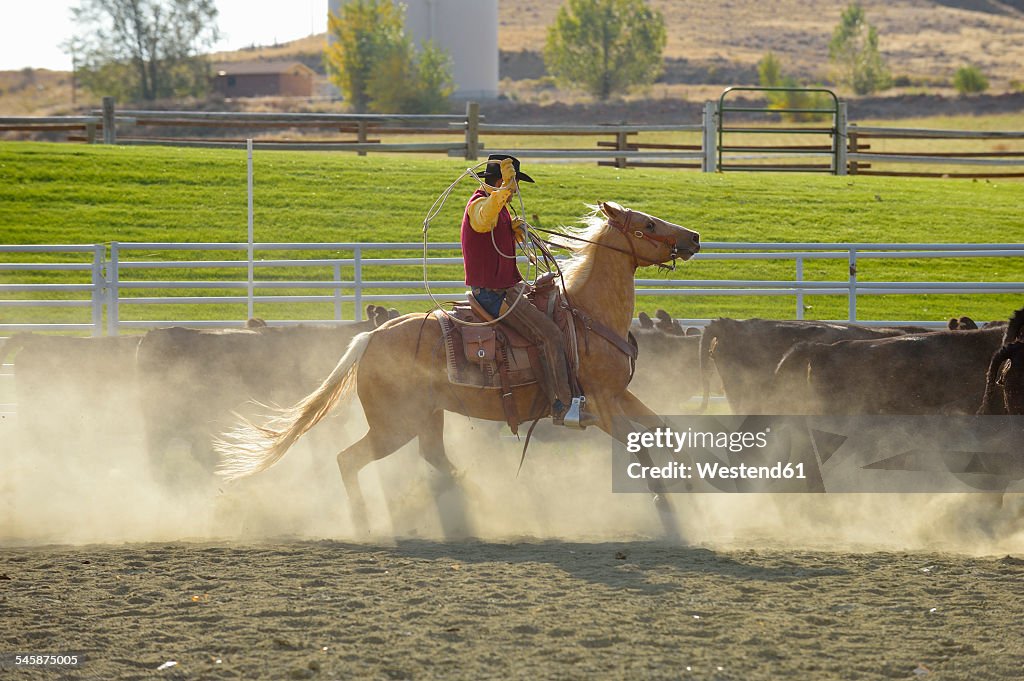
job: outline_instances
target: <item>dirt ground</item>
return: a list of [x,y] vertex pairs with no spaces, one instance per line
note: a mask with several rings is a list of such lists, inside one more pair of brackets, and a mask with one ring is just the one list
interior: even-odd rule
[[80,669],[2,669],[4,679],[308,679],[648,678],[744,680],[773,679],[1011,679],[1024,677],[1024,500],[965,495],[676,495],[672,498],[685,540],[665,541],[649,495],[610,492],[610,443],[590,430],[565,441],[544,430],[517,478],[520,444],[489,425],[452,417],[446,429],[450,455],[463,475],[458,492],[438,490],[430,470],[409,447],[367,469],[361,477],[372,515],[372,536],[357,536],[350,525],[332,451],[362,432],[359,416],[348,411],[327,440],[300,446],[274,469],[229,487],[198,482],[170,487],[155,484],[130,428],[121,429],[116,444],[86,437],[90,424],[12,448],[17,430],[0,423],[0,656],[7,663],[15,653],[85,654]]
[[84,652],[85,663],[75,670],[16,672],[5,678],[134,679],[333,678],[426,679],[532,678],[811,679],[1015,679],[1024,674],[1024,559],[974,558],[947,553],[780,550],[719,550],[673,546],[657,542],[440,542],[408,539],[389,547],[316,540],[245,544],[172,543],[5,549],[0,555],[0,594],[3,604],[2,648],[6,651]]

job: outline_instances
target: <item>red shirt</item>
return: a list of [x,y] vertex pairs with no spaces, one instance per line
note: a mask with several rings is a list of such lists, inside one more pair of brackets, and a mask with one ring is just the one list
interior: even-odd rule
[[469,200],[461,225],[461,241],[463,253],[466,286],[475,287],[501,289],[510,288],[522,279],[514,258],[516,250],[511,216],[507,207],[503,207],[499,213],[492,240],[492,232],[477,232],[471,227],[468,212],[469,203],[478,198],[486,195],[483,189],[478,189]]

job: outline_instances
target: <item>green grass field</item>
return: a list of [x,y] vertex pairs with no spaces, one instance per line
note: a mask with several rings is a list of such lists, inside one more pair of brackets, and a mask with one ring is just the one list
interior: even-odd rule
[[[524,186],[525,213],[545,227],[570,224],[587,212],[587,204],[609,199],[701,231],[702,241],[829,242],[1024,242],[1024,182],[875,178],[796,174],[703,174],[692,171],[617,169],[578,164],[533,162],[528,170],[538,184]],[[114,147],[14,142],[0,144],[0,244],[69,244],[121,242],[244,242],[246,238],[246,157],[244,151],[141,147]],[[434,200],[470,164],[464,160],[306,152],[257,152],[255,156],[255,234],[258,242],[420,242],[423,219]],[[965,313],[980,319],[1005,318],[1024,301],[1024,295],[863,296],[857,310],[860,319],[939,320]],[[966,259],[861,262],[860,281],[1024,281],[1022,259]],[[793,297],[639,297],[638,310],[664,307],[678,317],[754,316],[795,317]],[[639,276],[693,279],[793,279],[792,261],[722,262],[697,260],[671,273],[643,269]],[[244,319],[244,304],[198,305],[124,306],[121,319]],[[461,210],[471,187],[468,181],[458,187],[430,228],[431,242],[457,241]],[[256,314],[270,318],[321,318],[333,316],[333,304],[257,303]],[[86,312],[44,308],[0,308],[0,322],[85,320]],[[806,318],[845,318],[847,300],[841,296],[808,296]],[[808,262],[804,278],[811,280],[846,280],[846,261]],[[366,267],[364,278],[421,281],[419,264],[399,267]],[[70,274],[0,271],[0,283],[71,281]],[[330,267],[299,271],[258,270],[258,279],[330,279]],[[185,279],[186,272],[167,269],[126,272],[124,279]],[[215,269],[192,272],[193,278],[244,278],[244,270]],[[431,280],[460,279],[461,267],[431,267]],[[245,253],[189,253],[188,259],[242,259]],[[236,292],[185,289],[174,295],[240,295]],[[157,252],[132,254],[133,259],[153,260],[171,256]],[[259,252],[258,258],[310,255],[301,251],[289,254]],[[348,257],[348,252],[318,252],[317,258]],[[430,308],[424,303],[397,306],[404,311]],[[144,289],[132,295],[157,295]],[[367,258],[396,254],[375,252]]]

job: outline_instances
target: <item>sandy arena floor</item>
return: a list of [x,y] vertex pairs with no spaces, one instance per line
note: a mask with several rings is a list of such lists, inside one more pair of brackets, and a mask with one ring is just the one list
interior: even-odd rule
[[452,458],[464,476],[460,498],[437,494],[429,468],[409,448],[363,472],[374,528],[373,538],[357,537],[350,527],[333,456],[301,447],[272,470],[236,485],[167,488],[152,481],[136,443],[122,433],[122,447],[81,450],[82,439],[71,439],[71,452],[27,448],[9,449],[0,435],[0,660],[8,664],[15,653],[84,653],[81,668],[0,670],[2,679],[312,679],[649,678],[754,681],[762,679],[884,679],[999,680],[1024,678],[1024,500],[1013,498],[996,507],[988,495],[674,495],[673,500],[687,546],[663,541],[649,495],[610,493],[610,444],[598,434],[578,434],[571,444],[538,441],[517,479],[520,444],[481,424],[453,420],[447,433]]

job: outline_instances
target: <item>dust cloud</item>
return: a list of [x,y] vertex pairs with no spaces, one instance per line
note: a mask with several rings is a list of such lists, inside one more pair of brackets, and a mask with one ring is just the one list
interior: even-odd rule
[[[84,399],[65,398],[62,410],[49,403],[41,424],[38,412],[0,418],[0,545],[17,545],[226,540],[252,541],[323,538],[386,543],[394,538],[459,539],[472,537],[490,541],[631,541],[660,537],[661,526],[650,495],[611,493],[611,440],[594,428],[580,434],[540,425],[517,477],[522,445],[505,427],[452,414],[446,416],[446,450],[461,475],[452,487],[418,456],[415,442],[363,470],[361,481],[369,509],[370,535],[355,534],[334,456],[366,431],[358,401],[349,401],[305,436],[275,468],[227,485],[199,466],[183,441],[174,441],[155,463],[148,456],[138,400],[129,396],[104,412],[95,405],[111,403],[94,384],[79,387]],[[670,497],[687,543],[718,548],[786,547],[860,551],[934,549],[973,554],[1024,553],[1024,497],[981,494],[901,495],[897,494],[677,494]],[[669,385],[656,387],[663,395],[672,392]]]

